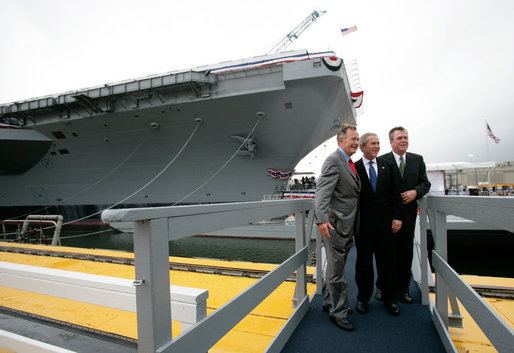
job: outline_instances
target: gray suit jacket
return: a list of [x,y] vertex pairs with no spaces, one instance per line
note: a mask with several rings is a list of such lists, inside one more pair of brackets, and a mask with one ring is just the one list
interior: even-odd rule
[[317,182],[315,202],[316,224],[330,222],[340,236],[352,236],[356,230],[358,221],[358,200],[361,186],[359,176],[355,175],[341,152],[338,150],[328,156],[322,167],[322,173]]

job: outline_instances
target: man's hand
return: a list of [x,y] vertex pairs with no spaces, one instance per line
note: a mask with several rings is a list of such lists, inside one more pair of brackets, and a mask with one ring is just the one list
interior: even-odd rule
[[401,192],[402,204],[404,204],[404,205],[409,203],[413,201],[417,197],[417,193],[416,190],[412,189],[414,190],[409,190],[402,193]]
[[397,233],[401,228],[402,224],[402,221],[398,220],[393,220],[392,223],[392,231],[393,233]]
[[317,225],[319,231],[324,237],[329,238],[330,238],[330,235],[328,229],[330,229],[334,230],[333,226],[329,223],[328,222],[326,223],[321,223]]

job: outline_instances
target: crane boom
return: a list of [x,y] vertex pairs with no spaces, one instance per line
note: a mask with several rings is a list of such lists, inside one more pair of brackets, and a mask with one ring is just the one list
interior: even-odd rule
[[317,11],[315,10],[308,16],[298,25],[292,30],[282,39],[271,48],[266,54],[278,53],[278,52],[282,51],[286,48],[295,40],[311,25],[322,15],[326,13],[326,11]]

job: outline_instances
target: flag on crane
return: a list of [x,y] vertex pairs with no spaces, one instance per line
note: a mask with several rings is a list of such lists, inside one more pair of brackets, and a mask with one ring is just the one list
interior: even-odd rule
[[488,123],[486,121],[486,127],[487,135],[494,140],[494,142],[498,144],[500,141],[500,139],[495,136],[492,131]]
[[343,36],[352,32],[355,32],[357,29],[356,25],[351,27],[341,29],[341,33]]

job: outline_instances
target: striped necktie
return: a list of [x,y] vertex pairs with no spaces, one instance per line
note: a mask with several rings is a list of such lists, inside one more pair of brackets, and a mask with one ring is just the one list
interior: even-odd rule
[[404,177],[405,165],[403,156],[400,156],[400,163],[399,168],[400,174],[402,178]]
[[375,170],[373,166],[374,162],[373,161],[369,161],[369,177],[372,188],[375,193],[376,191],[377,179],[377,175]]

